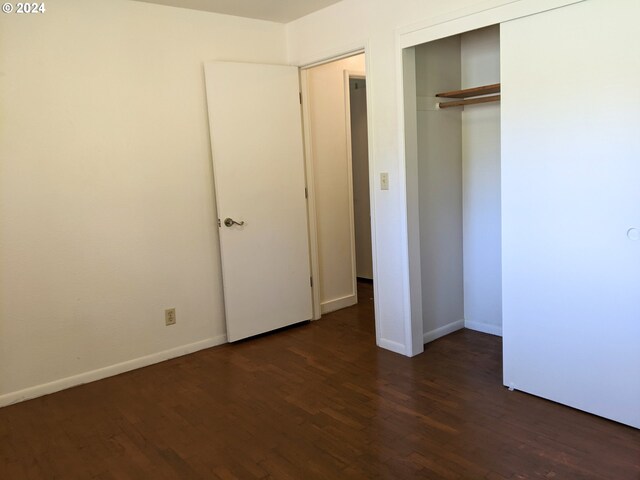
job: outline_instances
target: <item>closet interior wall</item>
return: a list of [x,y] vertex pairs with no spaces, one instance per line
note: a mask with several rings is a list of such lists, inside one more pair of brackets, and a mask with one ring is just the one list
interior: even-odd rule
[[418,173],[422,306],[424,338],[427,342],[463,327],[501,335],[501,265],[500,164],[500,102],[439,110],[437,103],[446,99],[436,98],[437,93],[491,84],[500,82],[500,37],[498,25],[419,45],[415,49],[418,155]]

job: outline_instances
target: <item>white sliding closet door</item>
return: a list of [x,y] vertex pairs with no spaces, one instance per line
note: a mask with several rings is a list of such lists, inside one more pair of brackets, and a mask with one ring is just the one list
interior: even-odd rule
[[589,0],[582,3],[505,23],[501,27],[503,282],[504,383],[508,386],[640,428],[640,39],[637,22],[640,17],[639,0]]

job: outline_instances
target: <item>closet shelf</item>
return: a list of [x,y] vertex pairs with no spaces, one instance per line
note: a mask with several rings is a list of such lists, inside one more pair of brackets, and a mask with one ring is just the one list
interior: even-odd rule
[[444,92],[436,94],[436,97],[445,98],[454,98],[462,100],[447,102],[438,103],[440,108],[448,108],[468,105],[500,101],[500,95],[490,95],[493,94],[500,93],[500,83],[454,91]]

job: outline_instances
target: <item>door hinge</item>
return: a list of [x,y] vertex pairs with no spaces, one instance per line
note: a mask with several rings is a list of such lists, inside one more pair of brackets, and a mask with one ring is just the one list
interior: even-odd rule
[[302,106],[302,95],[300,91],[299,93],[299,101]]
[[308,198],[308,190],[306,186],[305,188],[305,198],[309,199]]
[[313,279],[314,278],[310,277],[310,286],[313,287]]

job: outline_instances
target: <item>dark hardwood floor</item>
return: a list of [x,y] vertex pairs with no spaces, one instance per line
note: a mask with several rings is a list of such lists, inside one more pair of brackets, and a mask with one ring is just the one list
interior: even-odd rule
[[501,339],[464,329],[427,345],[425,353],[412,360],[375,347],[371,285],[360,285],[361,304],[326,316],[320,321],[236,344],[218,347],[16,405],[0,409],[0,480],[46,479],[285,479],[570,479],[640,480],[640,431],[505,388],[501,384]]

